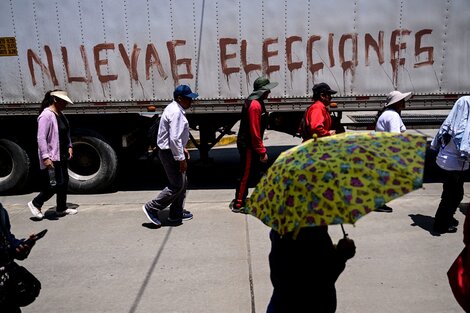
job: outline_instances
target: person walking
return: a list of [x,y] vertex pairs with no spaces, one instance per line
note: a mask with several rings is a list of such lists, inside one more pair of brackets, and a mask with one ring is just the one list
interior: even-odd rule
[[[402,133],[406,131],[406,128],[401,118],[401,112],[406,106],[405,102],[411,97],[411,92],[402,93],[399,91],[391,91],[386,98],[386,102],[383,108],[379,110],[375,118],[375,131],[385,132]],[[393,212],[393,209],[385,204],[374,211],[389,213]]]
[[234,201],[233,199],[228,207],[235,213],[240,213],[245,203],[248,192],[248,186],[251,177],[257,183],[264,172],[263,165],[267,163],[268,159],[267,151],[263,142],[263,136],[268,124],[268,115],[264,103],[273,88],[277,86],[278,82],[271,82],[268,78],[262,77],[258,77],[255,81],[253,86],[254,90],[245,101],[241,113],[241,119],[237,139],[237,146],[240,156],[240,175],[237,184]]
[[469,170],[470,150],[470,96],[463,96],[457,100],[448,116],[441,126],[431,143],[431,149],[439,151],[436,159],[436,163],[442,171],[443,189],[441,196],[441,200],[437,209],[434,220],[433,231],[439,233],[453,233],[457,231],[458,221],[453,217],[464,195],[464,171]]
[[149,220],[158,227],[162,225],[157,213],[170,205],[170,211],[167,221],[170,226],[180,225],[183,220],[188,220],[193,218],[193,214],[183,209],[186,195],[187,183],[187,160],[189,160],[189,154],[186,148],[189,138],[189,124],[185,114],[185,110],[189,109],[193,100],[198,97],[198,94],[192,92],[189,86],[185,85],[179,85],[173,92],[174,101],[167,105],[161,116],[157,138],[158,154],[160,160],[164,168],[168,180],[168,184],[156,198],[143,205],[142,209]]
[[303,116],[299,130],[301,136],[304,141],[311,139],[315,135],[318,137],[330,136],[336,134],[336,131],[332,129],[332,120],[329,109],[332,99],[332,95],[337,93],[337,91],[331,89],[329,85],[323,82],[313,86],[312,90],[314,103],[308,107]]
[[70,134],[70,126],[68,120],[62,112],[68,104],[73,104],[67,93],[62,90],[53,90],[46,93],[41,105],[38,123],[37,137],[39,162],[41,171],[41,192],[32,200],[27,204],[33,216],[37,219],[42,219],[44,215],[41,209],[45,202],[49,200],[56,193],[56,212],[57,216],[64,216],[68,214],[76,214],[77,210],[73,208],[67,208],[67,191],[69,179],[68,170],[68,160],[72,159],[73,153],[72,144]]
[[403,93],[399,91],[393,91],[388,94],[384,107],[380,110],[378,112],[375,118],[375,130],[378,131],[387,132],[402,133],[406,131],[406,128],[402,120],[401,115],[401,111],[406,107],[405,101],[411,97],[411,92]]
[[269,256],[270,276],[273,287],[273,293],[267,309],[267,313],[306,312],[334,313],[337,305],[335,283],[338,278],[345,268],[346,261],[354,256],[356,251],[354,241],[346,237],[339,240],[338,245],[334,245],[328,233],[328,226],[302,227],[296,237],[291,232],[282,236],[274,230],[270,231],[271,249]]

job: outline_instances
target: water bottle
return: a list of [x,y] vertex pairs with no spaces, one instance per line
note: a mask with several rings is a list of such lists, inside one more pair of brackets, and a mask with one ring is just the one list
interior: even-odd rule
[[57,183],[56,181],[55,172],[55,168],[51,167],[49,167],[48,170],[49,179],[49,183],[51,187],[55,187]]

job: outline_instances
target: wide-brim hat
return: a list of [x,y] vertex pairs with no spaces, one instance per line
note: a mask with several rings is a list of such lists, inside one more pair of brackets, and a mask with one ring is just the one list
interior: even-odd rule
[[57,90],[52,92],[51,91],[50,95],[61,99],[69,103],[69,104],[73,104],[72,100],[68,97],[68,95],[66,91]]
[[254,90],[250,95],[247,100],[252,100],[261,98],[262,95],[268,91],[269,91],[278,85],[278,83],[276,82],[270,82],[269,78],[263,77],[258,77],[255,81],[253,85]]
[[408,100],[411,96],[411,92],[402,93],[399,91],[393,91],[389,93],[386,100],[385,107],[387,107],[396,103],[402,100]]

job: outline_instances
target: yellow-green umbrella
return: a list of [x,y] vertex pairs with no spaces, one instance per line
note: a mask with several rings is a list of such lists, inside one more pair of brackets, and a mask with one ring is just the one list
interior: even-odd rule
[[353,224],[361,217],[388,202],[421,187],[423,176],[425,157],[426,137],[417,135],[380,132],[348,132],[337,135],[311,140],[284,152],[280,155],[257,185],[246,203],[245,212],[253,215],[282,235],[288,232],[296,232],[303,227],[346,223]]

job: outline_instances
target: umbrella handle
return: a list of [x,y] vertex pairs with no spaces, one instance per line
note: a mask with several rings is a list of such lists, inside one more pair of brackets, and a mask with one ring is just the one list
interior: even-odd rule
[[347,238],[348,236],[349,235],[345,232],[343,224],[339,224],[341,225],[341,227],[343,234],[344,238]]

